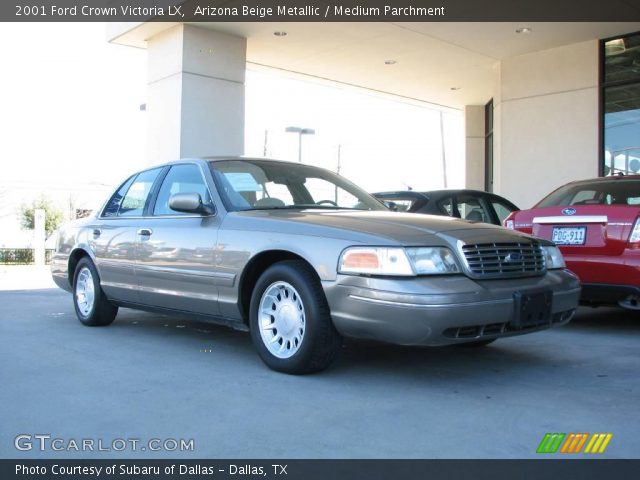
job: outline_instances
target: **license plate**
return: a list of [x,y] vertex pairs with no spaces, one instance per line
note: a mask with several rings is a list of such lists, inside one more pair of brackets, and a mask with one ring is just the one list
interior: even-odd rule
[[511,325],[517,329],[529,327],[545,325],[551,322],[552,303],[553,293],[549,290],[545,290],[532,293],[514,292],[515,314]]
[[553,227],[551,240],[558,245],[584,245],[586,237],[586,227]]

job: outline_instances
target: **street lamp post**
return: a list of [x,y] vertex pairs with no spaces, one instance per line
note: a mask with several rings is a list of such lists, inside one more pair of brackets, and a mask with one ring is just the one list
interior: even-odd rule
[[289,126],[291,127],[286,127],[285,132],[292,133],[298,133],[298,161],[301,162],[302,156],[301,141],[302,135],[314,135],[316,130],[309,128],[305,128],[297,127]]

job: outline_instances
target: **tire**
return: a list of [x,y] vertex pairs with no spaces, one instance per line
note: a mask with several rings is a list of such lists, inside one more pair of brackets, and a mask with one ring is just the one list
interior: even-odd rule
[[118,311],[118,307],[109,302],[101,288],[99,275],[93,263],[88,257],[84,257],[78,263],[74,274],[73,291],[73,299],[75,311],[80,322],[87,326],[106,326],[112,323],[116,316]]
[[259,278],[252,293],[250,308],[250,329],[253,342],[263,362],[273,370],[290,374],[305,374],[320,371],[328,367],[335,359],[340,350],[342,339],[332,322],[328,305],[324,292],[315,272],[306,262],[298,260],[290,260],[277,263],[268,268]]

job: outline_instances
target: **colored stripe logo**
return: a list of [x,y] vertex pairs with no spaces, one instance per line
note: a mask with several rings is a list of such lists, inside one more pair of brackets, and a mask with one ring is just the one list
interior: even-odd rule
[[602,454],[607,447],[613,435],[610,433],[599,433],[593,435],[586,448],[584,453],[595,453]]
[[546,433],[543,438],[538,447],[535,453],[544,454],[552,454],[556,453],[569,454],[576,454],[580,453],[591,454],[600,454],[604,453],[613,436],[613,433],[596,433],[592,434],[586,433]]

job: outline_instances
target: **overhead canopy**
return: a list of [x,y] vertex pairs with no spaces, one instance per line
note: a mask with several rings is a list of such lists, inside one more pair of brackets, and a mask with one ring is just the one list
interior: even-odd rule
[[[301,74],[416,100],[458,109],[468,105],[485,104],[494,94],[499,61],[512,57],[588,40],[605,38],[640,30],[640,22],[573,22],[515,23],[511,22],[363,23],[344,23],[316,22],[294,23],[254,22],[236,23],[223,22],[219,23],[192,23],[198,26],[247,38],[247,64],[275,68],[290,74]],[[111,42],[145,48],[147,39],[176,24],[172,23],[110,23],[107,36]],[[527,33],[516,33],[524,27],[531,30]],[[276,32],[285,32],[277,37]]]

